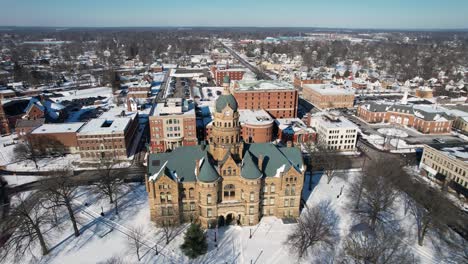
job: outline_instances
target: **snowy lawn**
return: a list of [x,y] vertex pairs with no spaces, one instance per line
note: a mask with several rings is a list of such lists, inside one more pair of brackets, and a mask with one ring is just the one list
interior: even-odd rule
[[[100,198],[87,187],[80,188],[80,196],[75,206],[82,235],[74,238],[70,222],[65,213],[61,229],[53,228],[47,232],[47,240],[51,249],[49,255],[41,258],[39,248],[35,248],[34,253],[37,257],[28,256],[25,263],[99,263],[116,256],[129,263],[137,263],[137,257],[129,245],[127,235],[132,227],[141,226],[146,230],[141,263],[309,263],[313,262],[318,263],[324,252],[318,252],[313,254],[307,259],[300,261],[290,253],[284,244],[289,233],[295,224],[284,224],[281,219],[274,217],[264,217],[258,225],[250,227],[230,226],[217,229],[217,242],[214,241],[216,229],[207,230],[207,240],[209,245],[207,254],[195,260],[190,260],[184,256],[179,248],[183,241],[183,234],[187,225],[180,226],[179,234],[167,245],[160,229],[154,227],[149,218],[149,209],[146,191],[144,185],[133,184],[126,186],[119,201],[120,209],[120,216],[115,216],[112,205],[104,198]],[[341,238],[347,235],[353,222],[348,192],[348,181],[353,181],[359,172],[353,172],[345,171],[342,178],[335,177],[328,185],[326,177],[316,173],[313,178],[312,191],[308,191],[308,182],[306,182],[303,193],[303,197],[307,202],[307,206],[315,206],[321,201],[330,201],[332,208],[339,217],[338,227]],[[402,237],[403,241],[423,263],[444,263],[435,252],[433,244],[439,243],[429,234],[423,247],[417,246],[414,223],[414,218],[409,214],[405,216],[402,203],[398,201],[395,219],[399,221],[410,234],[406,237]],[[105,211],[105,217],[100,216],[101,210]],[[155,245],[157,245],[159,255],[156,256]]]

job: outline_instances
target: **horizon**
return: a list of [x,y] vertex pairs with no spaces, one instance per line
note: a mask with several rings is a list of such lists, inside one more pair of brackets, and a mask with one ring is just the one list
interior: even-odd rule
[[196,1],[182,0],[172,3],[144,0],[133,2],[118,0],[111,1],[105,0],[97,2],[89,0],[83,0],[78,3],[48,0],[38,2],[30,0],[24,0],[20,2],[6,2],[1,5],[5,13],[0,19],[1,27],[25,27],[104,28],[167,27],[213,27],[224,28],[228,27],[283,28],[361,29],[382,30],[463,30],[468,29],[468,17],[463,10],[468,10],[468,2],[460,0],[451,0],[444,2],[433,0],[416,0],[409,3],[402,0],[397,0],[390,3],[376,3],[370,0],[363,0],[356,3],[343,0],[335,0],[332,4],[324,1],[313,1],[297,0],[292,3],[285,3],[277,0],[252,2],[245,0],[238,0],[235,5],[210,1]]

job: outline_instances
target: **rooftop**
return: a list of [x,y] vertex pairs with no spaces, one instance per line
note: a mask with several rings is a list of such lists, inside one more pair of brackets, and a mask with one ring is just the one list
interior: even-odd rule
[[164,102],[157,103],[153,116],[157,116],[178,115],[195,115],[195,111],[194,108],[193,103],[189,103],[188,101],[181,98],[169,98]]
[[344,117],[343,116],[339,116],[333,113],[326,112],[322,112],[318,114],[313,116],[313,118],[317,118],[317,124],[319,124],[323,127],[330,128],[341,128],[354,129],[358,129],[358,127],[353,123]]
[[125,131],[130,122],[134,119],[136,115],[135,113],[122,111],[118,114],[118,109],[114,110],[111,110],[102,114],[101,116],[95,119],[92,119],[82,127],[78,134],[81,135],[109,134],[116,133],[121,133]]
[[252,110],[246,109],[248,110],[238,110],[239,114],[240,115],[239,120],[241,124],[262,125],[270,124],[274,121],[270,115],[264,110],[263,109],[259,110]]
[[254,90],[295,90],[294,86],[288,83],[280,81],[268,80],[261,80],[257,81],[253,80],[243,80],[239,81],[235,81],[234,84],[235,90],[245,91]]
[[30,133],[35,134],[39,134],[60,133],[73,133],[78,132],[81,127],[86,123],[83,122],[74,122],[76,123],[71,123],[51,124],[44,124],[38,127]]
[[304,84],[303,87],[305,89],[309,89],[314,91],[323,95],[354,95],[355,91],[351,89],[342,88],[338,86],[327,84]]
[[429,145],[432,147],[442,152],[448,156],[462,161],[466,163],[468,166],[468,144],[464,143],[463,144],[447,145]]

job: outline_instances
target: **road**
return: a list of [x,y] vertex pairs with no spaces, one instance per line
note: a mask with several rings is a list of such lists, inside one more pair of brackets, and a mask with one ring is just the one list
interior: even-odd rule
[[251,70],[257,77],[257,79],[264,80],[271,80],[273,79],[255,66],[251,64],[243,58],[235,51],[231,48],[226,45],[227,44],[221,43],[228,52],[243,65],[247,68]]

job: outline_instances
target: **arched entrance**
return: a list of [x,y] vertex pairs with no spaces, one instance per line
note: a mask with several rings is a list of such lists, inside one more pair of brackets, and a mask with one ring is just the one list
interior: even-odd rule
[[231,213],[229,213],[226,218],[226,225],[228,225],[232,224],[233,220],[233,214]]
[[225,219],[223,215],[222,215],[218,217],[218,226],[224,226],[225,224]]

